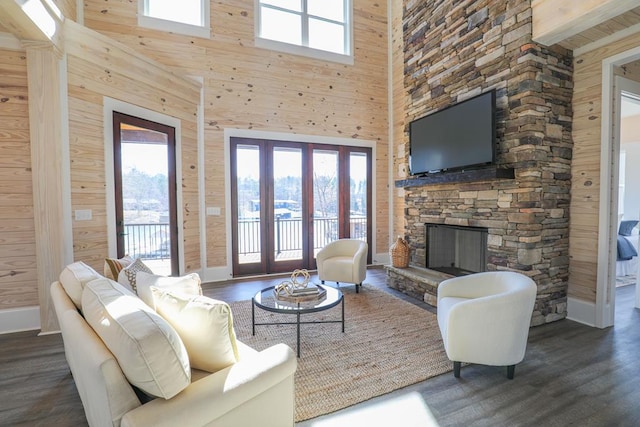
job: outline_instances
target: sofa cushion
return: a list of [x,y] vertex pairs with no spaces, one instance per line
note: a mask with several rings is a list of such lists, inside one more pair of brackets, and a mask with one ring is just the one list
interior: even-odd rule
[[190,295],[202,295],[201,282],[199,275],[197,273],[193,273],[180,277],[169,277],[151,274],[144,272],[139,272],[136,277],[137,289],[138,297],[142,299],[145,303],[155,310],[155,307],[151,290],[151,286],[167,291],[178,291]]
[[127,255],[122,258],[118,259],[110,258],[105,258],[104,271],[104,275],[105,277],[113,280],[117,280],[120,271],[125,267],[133,263],[134,259],[130,256]]
[[171,398],[189,385],[191,379],[189,360],[186,350],[178,334],[164,319],[148,307],[143,301],[119,284],[106,278],[94,280],[85,286],[82,296],[82,308],[86,320],[116,358],[124,374],[130,383],[150,395],[167,399]]
[[83,289],[87,283],[102,276],[92,268],[83,262],[79,261],[68,265],[64,268],[59,277],[59,280],[67,294],[77,308],[80,309]]
[[231,310],[227,303],[202,296],[191,296],[177,292],[167,291],[158,288],[150,287],[152,292],[157,312],[167,320],[176,330],[183,341],[189,355],[189,359],[192,367],[209,372],[214,372],[238,362],[238,351]]
[[151,269],[145,264],[143,262],[140,258],[136,258],[131,264],[125,267],[119,272],[117,277],[117,281],[126,288],[137,294],[137,272],[145,272],[151,274],[153,273]]

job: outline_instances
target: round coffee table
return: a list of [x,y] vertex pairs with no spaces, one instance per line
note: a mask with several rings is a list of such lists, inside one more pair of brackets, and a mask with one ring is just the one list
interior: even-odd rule
[[[276,299],[274,292],[274,286],[263,289],[255,294],[252,300],[252,334],[255,335],[255,327],[263,325],[276,325],[291,324],[297,326],[297,356],[300,357],[300,324],[307,324],[332,323],[342,323],[342,332],[344,333],[345,314],[344,307],[344,298],[341,291],[332,287],[316,285],[326,290],[326,295],[323,299],[309,301],[293,302],[283,301]],[[296,322],[282,322],[256,323],[255,318],[255,306],[270,312],[285,314],[296,314]],[[305,321],[301,321],[301,315],[311,313],[327,310],[336,306],[341,303],[341,320]]]

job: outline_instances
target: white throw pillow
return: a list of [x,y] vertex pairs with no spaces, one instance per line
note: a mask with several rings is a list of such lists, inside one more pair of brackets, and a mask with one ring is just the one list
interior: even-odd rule
[[102,276],[89,266],[82,261],[78,261],[68,265],[64,268],[59,277],[59,280],[67,294],[78,309],[80,309],[83,289],[87,283]]
[[92,281],[86,285],[82,295],[82,308],[86,320],[113,354],[124,374],[130,383],[150,395],[167,399],[176,395],[191,383],[191,375],[188,354],[178,334],[165,320],[129,291],[119,284],[106,278]]
[[151,274],[144,272],[139,272],[136,277],[137,291],[138,296],[148,305],[155,310],[151,288],[152,286],[166,291],[178,291],[185,294],[197,296],[202,295],[201,282],[199,275],[197,273],[193,273],[180,277],[169,277]]
[[125,267],[119,272],[117,277],[117,281],[126,288],[137,294],[137,272],[145,272],[151,274],[153,273],[151,269],[144,264],[140,258],[136,258],[131,264]]
[[187,350],[191,366],[198,369],[210,372],[216,372],[239,361],[235,332],[233,326],[233,319],[230,307],[227,303],[202,296],[191,296],[175,292],[169,292],[153,287],[151,287],[157,312],[173,326],[180,336]]

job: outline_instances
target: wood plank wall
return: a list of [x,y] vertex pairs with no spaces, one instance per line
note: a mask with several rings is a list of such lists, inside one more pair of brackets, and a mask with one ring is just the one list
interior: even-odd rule
[[[204,103],[205,145],[205,205],[222,207],[222,216],[206,216],[207,267],[227,266],[226,251],[230,242],[225,230],[225,213],[223,134],[225,128],[234,128],[370,140],[377,142],[376,181],[377,246],[373,253],[388,251],[388,200],[387,21],[387,2],[372,2],[368,0],[354,0],[354,27],[355,65],[346,65],[277,52],[254,47],[254,0],[228,0],[211,3],[212,39],[198,38],[139,28],[136,21],[137,3],[126,0],[85,1],[85,25],[122,42],[145,55],[189,75],[201,76],[205,83]],[[196,245],[196,241],[189,241],[188,245]]]
[[24,51],[0,50],[0,310],[39,305],[37,289],[34,214],[31,169],[28,92],[26,55]]
[[[403,2],[393,1],[391,5],[392,33],[392,88],[393,94],[391,107],[393,112],[393,170],[391,176],[392,181],[407,178],[408,172],[406,143],[408,143],[408,137],[405,131],[405,109],[407,93],[404,84],[404,49],[403,22]],[[393,236],[405,235],[405,189],[393,187]],[[389,185],[395,185],[391,181]]]
[[596,301],[597,271],[597,240],[598,232],[600,193],[601,108],[602,104],[602,60],[640,45],[640,35],[634,35],[574,58],[573,135],[574,146],[572,162],[571,216],[570,227],[570,263],[569,296],[591,302]]
[[107,255],[106,184],[105,167],[113,167],[105,164],[103,109],[103,100],[106,96],[180,119],[182,132],[182,186],[185,251],[185,267],[187,271],[200,269],[198,193],[197,128],[196,114],[199,101],[199,84],[168,71],[166,67],[141,57],[130,49],[105,36],[72,22],[66,22],[65,29],[68,74],[72,209],[91,209],[93,214],[90,221],[73,221],[74,258],[85,262],[102,272],[104,259]]
[[53,2],[60,10],[65,17],[72,20],[77,21],[77,0],[53,0]]

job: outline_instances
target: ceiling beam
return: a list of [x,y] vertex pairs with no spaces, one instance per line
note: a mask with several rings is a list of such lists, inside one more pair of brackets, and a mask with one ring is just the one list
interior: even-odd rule
[[17,38],[22,41],[52,43],[58,50],[61,46],[62,40],[62,25],[64,17],[55,4],[50,0],[0,0],[0,23],[11,33]]
[[566,39],[637,7],[638,7],[638,0],[532,0],[532,9],[533,40],[547,46],[559,43]]

